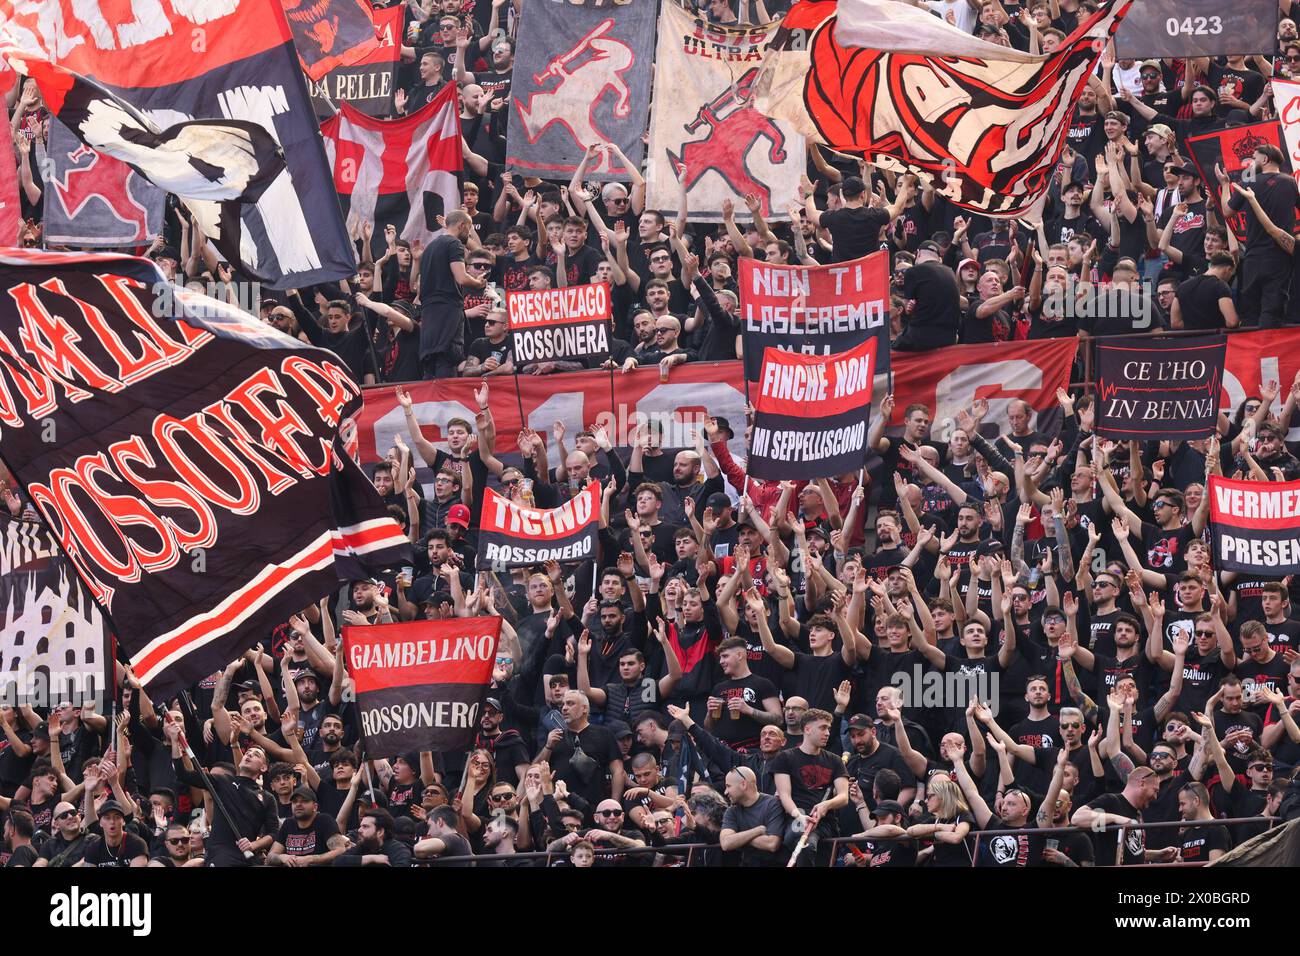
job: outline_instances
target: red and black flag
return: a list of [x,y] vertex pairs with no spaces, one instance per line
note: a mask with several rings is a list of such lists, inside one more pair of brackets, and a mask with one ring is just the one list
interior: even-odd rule
[[1210,475],[1206,492],[1210,497],[1210,520],[1214,552],[1214,563],[1218,570],[1279,577],[1300,572],[1300,481],[1282,482],[1265,482],[1231,479]]
[[0,304],[0,452],[50,526],[62,550],[108,615],[139,678],[157,698],[202,678],[260,640],[297,611],[336,590],[340,581],[362,578],[409,561],[409,543],[343,444],[342,427],[361,406],[361,391],[334,354],[291,339],[233,307],[167,284],[154,263],[126,256],[9,250],[0,255],[0,278],[8,292]]
[[875,370],[877,342],[873,337],[849,351],[829,356],[811,356],[768,347],[764,354],[747,467],[750,476],[770,480],[811,480],[855,472],[864,465],[867,453],[867,431]]
[[[1239,126],[1235,126],[1187,138],[1187,145],[1193,161],[1203,181],[1208,184],[1207,191],[1228,228],[1232,230],[1238,241],[1244,243],[1246,239],[1246,214],[1222,208],[1219,184],[1215,168],[1220,165],[1233,183],[1241,183],[1246,170],[1253,169],[1253,154],[1260,145],[1270,144],[1280,149],[1285,159],[1289,154],[1282,137],[1280,125],[1276,121]],[[1290,172],[1289,159],[1282,171]]]
[[49,0],[38,3],[0,0],[4,38],[23,53],[45,58],[103,86],[148,115],[173,121],[238,119],[261,126],[284,153],[285,167],[255,202],[241,206],[242,230],[240,260],[275,289],[299,289],[356,275],[356,256],[334,194],[304,75],[280,0],[233,0],[115,3]]
[[333,69],[350,65],[364,58],[378,45],[370,5],[364,0],[281,0],[293,35],[293,41],[304,71],[311,80],[319,80]]
[[484,489],[476,567],[480,570],[498,570],[540,564],[547,561],[572,562],[596,558],[601,492],[599,482],[592,482],[570,500],[554,509],[535,509],[520,505],[490,489]]
[[336,66],[320,77],[309,77],[312,100],[318,117],[323,120],[333,116],[345,102],[366,115],[377,116],[392,113],[396,78],[403,41],[402,32],[406,5],[398,5],[376,10],[365,4],[370,11],[375,42],[368,52],[346,65]]
[[609,335],[611,306],[608,283],[591,283],[552,289],[509,293],[507,303],[514,359],[517,365],[533,362],[576,360],[609,353]]
[[439,752],[460,751],[471,747],[479,726],[479,712],[492,675],[502,618],[495,616],[368,626],[347,626],[342,629],[345,658],[355,689],[367,756],[393,757],[423,750]]

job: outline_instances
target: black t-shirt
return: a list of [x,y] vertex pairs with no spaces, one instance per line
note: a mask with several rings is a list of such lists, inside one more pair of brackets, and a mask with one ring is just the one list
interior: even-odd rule
[[821,214],[820,223],[831,233],[834,261],[841,262],[854,260],[878,249],[880,230],[889,223],[889,216],[886,210],[864,207],[846,207]]
[[[1263,212],[1278,228],[1289,233],[1294,230],[1298,195],[1295,179],[1287,173],[1268,172],[1259,175],[1252,188]],[[1253,211],[1247,211],[1246,216],[1247,239],[1245,249],[1245,258],[1277,261],[1280,266],[1290,267],[1290,259],[1266,231]],[[1249,206],[1241,193],[1234,192],[1229,201],[1229,208],[1236,213]]]
[[139,856],[149,857],[148,847],[143,839],[126,831],[123,835],[123,841],[116,849],[110,848],[102,837],[93,837],[88,841],[83,858],[86,866],[101,868],[118,868],[129,867],[133,859]]
[[[1110,793],[1097,798],[1087,804],[1090,808],[1141,822],[1143,814],[1119,793]],[[1124,846],[1122,864],[1127,865],[1145,864],[1146,830],[1131,829],[1124,832]],[[1100,866],[1115,866],[1118,830],[1093,834],[1095,858]]]
[[1006,868],[1022,868],[1041,862],[1044,839],[1041,834],[1035,832],[1035,826],[1032,820],[1022,827],[1013,827],[998,816],[993,814],[984,830],[1017,830],[1015,833],[989,837],[981,842],[977,865],[983,867]]
[[959,291],[956,279],[951,271],[937,262],[932,261],[915,265],[905,273],[903,281],[903,298],[915,300],[915,307],[907,318],[908,327],[917,327],[950,330],[955,337],[961,322]]
[[[721,698],[725,701],[733,697],[739,697],[750,707],[762,710],[764,699],[779,698],[778,689],[770,680],[752,673],[743,678],[728,678],[714,686],[710,696]],[[749,747],[755,745],[763,725],[753,717],[745,715],[736,720],[724,703],[722,715],[713,725],[711,729],[715,737],[735,747]]]
[[25,845],[18,848],[12,852],[5,864],[5,868],[31,867],[39,857],[37,853],[31,845]]
[[809,654],[795,653],[795,667],[789,673],[784,683],[787,698],[791,696],[800,696],[806,699],[810,707],[833,711],[835,704],[833,691],[844,680],[849,678],[850,670],[839,651],[834,651],[830,655],[819,657]]
[[1186,571],[1186,560],[1185,553],[1187,545],[1196,537],[1190,525],[1184,525],[1172,530],[1165,530],[1147,522],[1143,522],[1142,528],[1147,567],[1158,572],[1166,572],[1176,574]]
[[[725,810],[721,829],[741,833],[762,825],[768,835],[784,836],[786,816],[779,799],[769,794],[760,794],[755,803],[748,807],[733,804]],[[741,849],[741,866],[770,867],[779,866],[783,855],[781,850],[770,852],[757,849],[751,843]]]
[[898,774],[900,781],[900,789],[905,790],[917,785],[916,777],[896,747],[880,742],[873,753],[866,755],[855,753],[847,760],[846,769],[849,776],[857,781],[861,792],[869,807],[874,811],[875,801],[873,790],[874,779],[881,770],[888,769]]
[[[799,748],[784,750],[773,759],[770,768],[772,774],[787,774],[790,779],[791,798],[797,807],[806,813],[815,805],[828,797],[834,794],[833,781],[847,776],[844,764],[840,758],[825,750],[815,756],[809,755]],[[817,828],[822,836],[834,836],[838,831],[837,814],[830,813],[825,816]]]
[[[582,796],[593,806],[608,794],[607,780],[610,764],[616,760],[621,760],[621,753],[615,739],[608,729],[594,724],[590,724],[579,733],[566,729],[563,738],[552,753],[551,765],[557,778],[565,781],[569,790]],[[573,758],[578,748],[595,763],[594,768],[580,760],[578,766],[573,766]]]
[[420,347],[421,357],[442,352],[458,353],[463,351],[464,342],[463,321],[463,295],[451,271],[451,263],[464,262],[465,250],[460,241],[450,234],[443,234],[434,240],[423,253],[420,269],[421,288]]
[[1180,830],[1180,860],[1184,862],[1210,862],[1210,852],[1216,850],[1227,851],[1232,848],[1233,843],[1226,826],[1218,825],[1208,825]]
[[1226,324],[1220,305],[1220,299],[1231,299],[1231,291],[1227,284],[1216,276],[1206,274],[1192,277],[1178,284],[1176,295],[1185,329],[1217,330],[1225,328]]
[[295,819],[284,820],[276,836],[276,842],[283,846],[285,855],[294,856],[305,856],[318,855],[327,851],[329,839],[338,833],[338,828],[334,819],[318,812],[310,825],[302,828]]

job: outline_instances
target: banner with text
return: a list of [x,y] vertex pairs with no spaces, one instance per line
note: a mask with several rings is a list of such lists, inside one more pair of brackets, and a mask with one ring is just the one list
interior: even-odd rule
[[741,218],[748,215],[743,204],[746,196],[755,196],[764,219],[789,220],[788,205],[795,200],[806,157],[804,139],[789,122],[775,120],[755,108],[752,98],[763,65],[765,51],[780,29],[779,22],[745,27],[716,25],[671,3],[663,3],[659,23],[647,177],[647,209],[678,209],[680,192],[685,190],[690,221],[721,222],[724,203],[733,202]]
[[591,283],[546,290],[509,292],[507,304],[514,359],[517,367],[532,362],[572,360],[608,354],[611,307],[608,283]]
[[393,111],[394,80],[400,60],[404,6],[400,4],[372,11],[373,33],[377,42],[361,57],[346,65],[336,65],[318,80],[309,77],[308,84],[317,117],[323,120],[333,115],[341,103],[346,102],[368,116],[382,116]]
[[1215,475],[1210,477],[1206,493],[1210,496],[1210,521],[1213,540],[1215,566],[1221,571],[1234,571],[1252,575],[1283,576],[1300,572],[1300,481],[1284,482],[1261,482],[1230,479]]
[[1226,353],[1225,335],[1118,343],[1099,342],[1095,348],[1098,371],[1096,423],[1098,435],[1115,440],[1193,440],[1207,438],[1216,430],[1220,389]]
[[747,468],[751,477],[774,480],[809,480],[832,477],[857,470],[865,464],[867,427],[869,419],[877,344],[873,338],[847,352],[829,356],[807,355],[769,348],[764,353],[759,392],[755,402],[755,419]]
[[1133,5],[1115,35],[1115,54],[1118,58],[1132,60],[1211,57],[1229,55],[1273,55],[1279,12],[1277,0],[1237,0],[1227,5],[1221,0],[1142,0]]
[[502,619],[496,616],[365,626],[342,627],[346,667],[353,680],[367,757],[396,757],[424,750],[447,752],[464,750],[471,746],[477,732],[482,701],[491,680]]
[[744,256],[739,263],[740,301],[746,377],[751,383],[758,380],[766,348],[816,355],[831,355],[849,351],[872,337],[877,342],[876,374],[888,371],[890,366],[889,343],[889,257],[887,252],[878,252],[850,262],[810,267],[775,265]]
[[601,485],[594,481],[570,500],[553,509],[536,509],[520,505],[489,488],[485,490],[478,538],[477,565],[478,570],[504,571],[511,568],[535,565],[548,561],[571,562],[596,557],[598,523],[600,515]]
[[1276,78],[1270,81],[1274,108],[1282,130],[1284,145],[1283,150],[1290,158],[1293,169],[1300,168],[1300,81]]

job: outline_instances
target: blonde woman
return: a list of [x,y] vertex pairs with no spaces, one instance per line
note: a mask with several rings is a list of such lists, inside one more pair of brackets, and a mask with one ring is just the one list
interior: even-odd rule
[[957,783],[947,777],[936,776],[927,784],[926,803],[927,812],[934,818],[933,822],[911,825],[907,831],[910,837],[933,841],[932,846],[918,855],[918,864],[928,855],[930,867],[972,866],[972,841],[967,840],[974,825],[974,819]]

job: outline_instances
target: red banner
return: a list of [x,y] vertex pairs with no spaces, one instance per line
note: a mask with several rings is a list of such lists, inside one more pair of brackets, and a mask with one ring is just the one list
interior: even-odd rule
[[[562,421],[569,436],[593,424],[606,428],[614,445],[626,448],[631,429],[651,417],[664,425],[664,448],[690,447],[692,434],[710,415],[727,418],[736,436],[729,444],[738,461],[744,458],[745,387],[740,361],[690,364],[674,367],[668,382],[660,382],[658,369],[640,369],[626,374],[591,371],[491,379],[489,402],[496,423],[498,453],[516,453],[515,435],[525,426],[535,429],[553,448],[552,425]],[[896,402],[894,424],[900,424],[905,406],[919,401],[932,410],[936,440],[947,440],[956,411],[981,398],[989,400],[992,420],[1005,420],[1006,403],[1020,398],[1040,412],[1055,405],[1055,390],[1068,385],[1077,342],[1071,339],[956,346],[927,353],[900,353],[894,357],[893,386]],[[454,418],[473,420],[478,408],[473,393],[481,383],[477,378],[418,382],[408,385],[424,437],[435,443],[444,442],[447,423]],[[405,421],[392,384],[365,389],[365,404],[357,420],[362,462],[373,462],[385,457],[395,434],[407,435]]]
[[1300,569],[1300,482],[1267,482],[1245,481],[1211,476],[1206,492],[1210,497],[1210,520],[1216,563],[1220,569],[1255,575],[1282,576]]
[[[1248,396],[1258,396],[1261,384],[1278,382],[1279,392],[1273,403],[1272,410],[1279,414],[1287,397],[1289,387],[1300,372],[1300,330],[1292,328],[1229,334],[1222,386],[1222,409],[1230,417]],[[1292,428],[1291,436],[1300,436],[1300,429]]]

